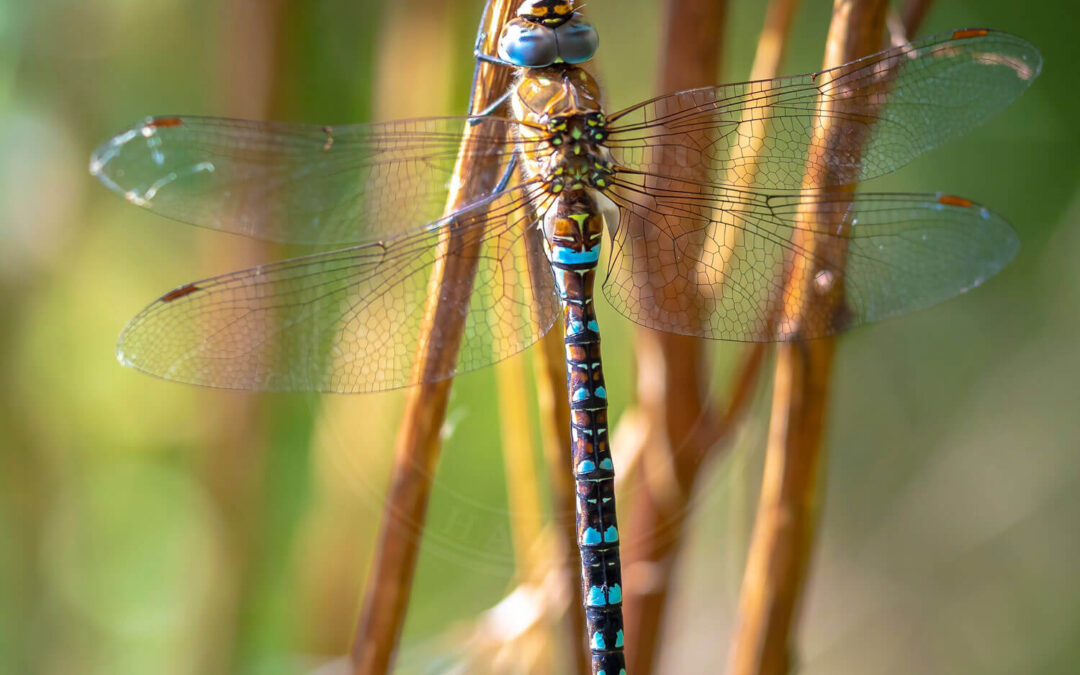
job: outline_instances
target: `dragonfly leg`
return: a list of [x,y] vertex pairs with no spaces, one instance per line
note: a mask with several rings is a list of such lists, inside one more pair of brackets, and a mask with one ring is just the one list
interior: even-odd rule
[[[510,98],[512,92],[511,90],[507,90],[490,104],[482,110],[474,114],[474,118],[480,118],[492,115],[492,114]],[[475,126],[477,124],[482,120],[478,119],[471,119],[470,124]]]
[[515,153],[512,157],[507,167],[492,193],[493,194],[497,194],[505,189],[516,167],[517,159],[517,154]]
[[514,68],[518,67],[517,65],[501,58],[484,53],[482,47],[483,41],[486,37],[486,33],[482,32],[478,34],[478,38],[474,46],[473,55],[476,60],[498,65]]

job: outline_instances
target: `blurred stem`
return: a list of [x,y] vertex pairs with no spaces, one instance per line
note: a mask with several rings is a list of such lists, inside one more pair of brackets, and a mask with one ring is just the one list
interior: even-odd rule
[[[644,675],[653,671],[670,586],[682,539],[687,509],[697,471],[715,443],[716,416],[707,399],[709,368],[702,339],[639,328],[636,332],[638,410],[626,417],[639,423],[641,431],[628,441],[638,444],[620,449],[620,456],[640,456],[639,468],[632,478],[633,503],[623,538],[625,592],[624,602],[627,672]],[[665,22],[659,88],[663,93],[718,83],[719,52],[728,3],[715,0],[668,0],[665,4]],[[698,181],[707,178],[696,171],[678,177]]]
[[[409,599],[432,480],[441,445],[440,433],[445,415],[451,380],[424,383],[410,389],[399,431],[389,491],[382,520],[372,573],[368,580],[363,607],[352,650],[352,672],[356,675],[380,675],[389,671],[400,636]],[[442,257],[433,272],[423,335],[438,325],[440,340],[421,340],[416,367],[421,382],[425,372],[447,372],[457,356],[466,317],[459,309],[467,302],[476,270],[476,242],[461,241],[454,228],[445,228],[439,247],[465,251],[462,255]],[[470,156],[459,154],[446,211],[451,212],[465,205],[498,181],[498,156]],[[477,62],[472,113],[484,108],[510,86],[511,74],[508,69]],[[519,4],[511,0],[492,0],[478,30],[485,33],[483,48],[491,54],[503,26]],[[482,127],[468,127],[462,142],[463,151]]]
[[586,627],[581,590],[575,518],[575,488],[572,472],[568,470],[569,450],[571,446],[569,404],[565,392],[565,349],[563,336],[559,330],[550,330],[541,341],[540,349],[535,350],[541,432],[551,492],[553,517],[559,533],[561,572],[569,602],[566,612],[565,628],[576,673],[587,675],[591,672],[590,658],[585,641]]
[[[269,443],[264,425],[269,408],[261,395],[229,392],[211,394],[218,399],[213,434],[201,460],[200,474],[226,525],[229,568],[216,595],[220,623],[199,635],[206,638],[206,669],[233,672],[243,669],[253,656],[254,638],[267,618],[251,610],[260,592],[259,585],[270,544],[261,524],[266,516]],[[282,78],[287,1],[231,0],[222,6],[224,67],[221,85],[228,114],[236,118],[265,119],[274,117],[276,101],[288,99],[286,78]],[[213,234],[200,236],[201,255],[216,269],[238,269],[272,258],[270,244],[241,238],[224,247]]]
[[933,0],[908,0],[905,5],[901,13],[901,20],[905,36],[910,39],[917,33],[930,7],[933,3]]
[[[730,671],[735,675],[775,675],[791,672],[793,659],[789,645],[808,568],[819,511],[821,471],[825,461],[822,442],[835,341],[829,338],[780,344],[777,349],[772,410],[763,481],[740,600]],[[881,44],[888,4],[886,0],[835,0],[823,68],[831,68],[876,51]],[[843,309],[843,284],[837,284],[831,293],[808,293],[814,270],[804,269],[786,279],[782,307],[798,307],[798,298],[811,297],[822,305],[814,310],[824,316]],[[807,258],[832,260],[842,270],[845,250],[825,250],[827,244],[800,229],[794,239],[794,248],[811,251]],[[826,110],[814,126],[820,136],[818,153],[830,153],[832,130]],[[812,213],[806,205],[797,218],[842,229],[851,226],[844,222],[828,223],[829,215]],[[827,164],[820,154],[812,153],[807,166]]]
[[498,396],[498,407],[503,453],[506,468],[507,492],[510,515],[510,525],[518,577],[523,580],[536,580],[538,571],[535,567],[537,545],[542,541],[541,532],[542,528],[540,499],[538,491],[539,480],[536,472],[527,405],[526,375],[524,358],[520,355],[503,361],[496,365],[495,372]]

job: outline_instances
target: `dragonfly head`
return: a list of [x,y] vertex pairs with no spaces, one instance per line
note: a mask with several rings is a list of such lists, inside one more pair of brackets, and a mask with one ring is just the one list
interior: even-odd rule
[[568,21],[574,14],[573,2],[569,0],[524,0],[518,9],[517,16],[528,21],[554,28]]
[[498,48],[498,56],[505,61],[524,68],[541,68],[562,63],[575,64],[590,60],[598,48],[598,37],[595,28],[584,19],[581,14],[575,12],[571,0],[524,0],[518,10],[517,17],[506,24],[500,37]]

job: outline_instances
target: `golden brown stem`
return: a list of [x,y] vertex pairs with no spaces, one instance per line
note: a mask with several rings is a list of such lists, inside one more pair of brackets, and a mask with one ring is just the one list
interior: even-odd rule
[[565,622],[568,644],[574,646],[571,654],[576,672],[585,675],[591,672],[591,661],[585,638],[586,626],[581,592],[579,555],[577,549],[577,533],[575,521],[575,487],[572,474],[568,469],[569,450],[571,446],[569,404],[566,394],[565,348],[563,335],[556,329],[548,332],[535,352],[541,434],[551,492],[553,517],[558,530],[559,556],[562,561],[562,574],[570,600]]
[[[373,569],[367,584],[364,604],[352,651],[352,672],[356,675],[383,675],[390,668],[400,636],[411,589],[432,479],[441,446],[440,435],[451,384],[450,380],[422,384],[410,390],[398,436],[390,489],[387,497]],[[426,372],[446,372],[457,357],[465,316],[459,309],[467,300],[476,271],[475,243],[459,242],[461,235],[449,226],[439,246],[466,251],[464,255],[443,257],[433,270],[432,287],[450,289],[430,293],[425,318],[425,335],[438,325],[440,341],[422,340],[416,366],[421,379]],[[499,157],[460,153],[446,211],[455,211],[498,182]],[[473,113],[483,109],[510,86],[510,70],[478,61]],[[503,25],[512,17],[518,3],[508,0],[492,0],[486,20],[480,27],[486,36],[482,48],[492,54]],[[466,128],[462,149],[473,143],[473,127]]]
[[[626,613],[629,671],[649,674],[656,666],[658,639],[690,501],[701,464],[717,453],[745,410],[758,380],[767,346],[754,344],[744,350],[723,411],[719,412],[701,398],[708,372],[701,340],[643,330],[638,333],[639,411],[644,427],[641,468],[635,479],[634,503],[625,552],[627,582]],[[717,82],[715,51],[722,31],[723,7],[721,3],[673,2],[669,6],[662,88],[667,91]],[[769,5],[752,72],[753,80],[777,75],[798,0],[773,0]],[[745,154],[752,156],[756,148],[748,147]],[[753,171],[748,162],[741,168]]]
[[539,480],[534,463],[534,450],[530,428],[524,356],[519,355],[496,364],[495,371],[502,452],[505,467],[511,536],[513,544],[516,575],[522,581],[532,581],[542,576],[545,571],[537,564],[543,526],[539,490]]
[[917,33],[930,7],[933,3],[933,0],[908,0],[905,5],[901,13],[901,19],[904,33],[909,40]]
[[[739,619],[732,650],[730,671],[735,675],[778,675],[791,671],[793,659],[789,645],[812,550],[820,496],[820,477],[824,460],[822,444],[834,340],[827,338],[786,344],[778,346],[772,409],[763,482],[739,605]],[[881,45],[888,5],[886,0],[835,0],[823,68],[834,67],[876,51]],[[828,293],[806,294],[814,271],[802,265],[786,280],[784,308],[797,305],[788,298],[815,297],[823,316],[842,309],[842,284]],[[809,259],[825,258],[841,269],[846,251],[827,249],[828,244],[803,230],[794,239],[795,248],[806,247]],[[821,153],[829,153],[831,131],[828,114],[823,114],[815,127],[823,137]],[[828,216],[805,211],[798,216],[824,225]],[[808,166],[823,164],[823,156],[810,156]],[[807,187],[815,180],[808,170]],[[838,221],[835,227],[848,227]]]
[[[228,574],[216,596],[215,621],[205,632],[208,669],[228,672],[240,670],[245,630],[250,630],[250,608],[259,590],[257,580],[268,542],[258,524],[265,515],[260,509],[264,499],[265,470],[268,464],[265,419],[269,411],[264,398],[256,394],[206,393],[215,399],[213,410],[213,433],[205,450],[198,457],[200,477],[217,508],[227,532]],[[223,61],[222,93],[229,116],[264,120],[281,115],[279,101],[286,97],[286,79],[281,77],[286,48],[287,1],[231,0],[221,5]],[[239,238],[226,247],[213,234],[205,233],[199,236],[200,255],[215,269],[244,268],[274,257],[271,244]]]
[[[715,415],[706,397],[709,368],[702,339],[639,328],[635,337],[638,367],[638,413],[643,432],[635,439],[639,448],[615,448],[621,454],[640,454],[640,464],[631,481],[632,507],[623,538],[624,600],[627,670],[638,675],[648,675],[655,666],[660,631],[694,478],[712,443]],[[718,53],[726,15],[726,2],[713,0],[668,0],[665,4],[665,23],[659,86],[662,93],[719,83]],[[705,176],[687,175],[679,177],[700,181]]]

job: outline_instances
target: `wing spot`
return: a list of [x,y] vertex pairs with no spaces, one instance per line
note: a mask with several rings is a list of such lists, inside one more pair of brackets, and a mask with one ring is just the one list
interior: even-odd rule
[[201,289],[195,284],[187,284],[171,291],[167,293],[160,298],[160,302],[171,302],[185,296],[187,296]]
[[954,206],[966,208],[973,206],[973,202],[967,199],[961,197],[950,195],[941,195],[938,199],[939,204],[950,206]]

